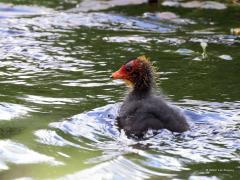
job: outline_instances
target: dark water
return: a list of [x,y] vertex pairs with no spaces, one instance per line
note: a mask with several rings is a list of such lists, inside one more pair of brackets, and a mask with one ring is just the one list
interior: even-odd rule
[[[165,1],[158,5],[147,5],[144,0],[134,1],[45,1],[3,1],[0,5],[0,151],[0,179],[111,179],[238,179],[240,175],[240,97],[239,93],[240,85],[240,37],[230,29],[239,28],[240,6],[232,3],[197,2],[185,3]],[[181,108],[189,119],[191,131],[181,134],[174,134],[164,129],[156,136],[152,137],[149,131],[147,140],[137,141],[127,138],[123,132],[119,132],[114,122],[121,101],[127,92],[122,82],[109,80],[109,75],[128,59],[143,54],[149,55],[159,71],[158,87],[172,104]],[[207,44],[206,51],[201,47]]]

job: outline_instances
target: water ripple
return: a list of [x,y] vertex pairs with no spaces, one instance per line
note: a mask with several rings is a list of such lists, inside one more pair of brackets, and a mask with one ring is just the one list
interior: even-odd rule
[[0,18],[20,17],[32,16],[48,14],[50,11],[51,13],[50,9],[45,8],[41,7],[27,6],[13,6],[12,4],[8,4],[0,3],[0,11],[1,13]]
[[66,140],[62,137],[58,135],[55,131],[47,130],[41,129],[43,130],[39,130],[34,133],[36,137],[38,137],[37,141],[40,143],[45,144],[57,146],[70,146],[79,147],[77,148],[82,147],[78,145],[73,143]]
[[59,179],[105,179],[109,180],[114,179],[135,179],[137,180],[150,178],[152,174],[160,176],[170,177],[173,176],[169,174],[159,173],[143,168],[135,163],[122,156],[119,156],[119,157],[113,160],[97,165],[94,167],[74,174],[68,175]]
[[32,110],[28,108],[21,105],[5,103],[0,103],[0,121],[3,120],[9,120],[19,117],[26,115],[29,111],[33,111]]
[[[240,143],[239,138],[240,102],[236,100],[239,96],[230,97],[238,88],[237,82],[238,53],[239,35],[229,35],[229,24],[225,24],[220,17],[209,18],[207,14],[200,18],[201,13],[209,10],[197,10],[197,14],[186,11],[182,8],[176,12],[158,12],[161,8],[154,9],[148,4],[114,8],[110,11],[94,12],[87,12],[92,9],[107,9],[111,7],[112,3],[116,5],[137,4],[144,1],[131,1],[112,0],[110,1],[81,1],[78,6],[76,1],[68,2],[77,7],[67,11],[61,11],[38,7],[0,4],[0,63],[1,87],[0,120],[9,120],[25,117],[20,121],[1,121],[1,137],[5,139],[11,137],[25,142],[34,147],[43,147],[39,153],[20,143],[15,140],[0,140],[0,170],[8,169],[13,165],[9,171],[5,171],[1,176],[12,179],[23,175],[17,171],[25,170],[27,176],[43,176],[49,178],[60,176],[65,179],[97,178],[101,177],[111,179],[142,179],[153,178],[186,179],[186,175],[192,179],[207,178],[211,175],[198,173],[202,163],[204,168],[208,165],[221,168],[223,164],[234,166],[238,163],[234,170],[239,170],[239,157]],[[66,119],[62,118],[81,111],[100,106],[107,102],[115,103],[121,99],[123,89],[115,86],[120,82],[112,82],[106,77],[119,65],[124,58],[141,53],[147,53],[157,59],[156,64],[161,68],[164,81],[164,89],[168,90],[180,86],[188,79],[191,93],[188,98],[180,100],[175,104],[181,107],[188,118],[192,130],[182,134],[172,133],[167,130],[160,130],[156,136],[150,129],[144,140],[138,141],[127,137],[124,132],[119,130],[115,123],[120,104],[113,104],[82,113]],[[224,9],[225,4],[215,4],[211,1],[205,2],[195,1],[188,3],[176,1],[168,2],[185,8],[207,8]],[[200,42],[205,42],[209,44],[208,57],[226,61],[179,61],[180,57],[188,60],[201,55]],[[215,88],[205,89],[206,82],[222,90],[218,102],[194,100],[199,98],[199,92],[203,89],[208,99],[216,98]],[[230,23],[237,22],[236,9],[225,11],[214,11],[229,15]],[[43,109],[46,113],[38,112],[30,113],[31,109],[22,105],[7,103],[3,102],[12,102],[32,104],[35,109]],[[53,167],[51,172],[45,164],[65,166]],[[228,100],[233,102],[221,102],[222,95]],[[177,97],[182,98],[180,91],[175,91]],[[175,77],[177,78],[176,84],[170,80]],[[39,164],[34,167],[25,164]],[[34,137],[36,141],[27,141]],[[167,8],[167,10],[174,10],[177,8]],[[163,5],[169,6],[164,0]],[[134,15],[128,16],[129,11]],[[237,24],[230,25],[237,28]],[[221,74],[215,73],[214,69]],[[30,122],[35,123],[32,127]],[[87,7],[86,11],[82,10]]]
[[11,21],[10,19],[6,19],[6,21],[1,23],[2,27],[6,27],[10,29],[18,24],[17,29],[24,31],[28,30],[28,27],[34,27],[34,30],[41,30],[39,31],[47,30],[49,33],[52,30],[58,30],[60,31],[65,30],[69,30],[74,27],[84,26],[85,27],[96,27],[102,29],[108,28],[114,30],[120,30],[137,31],[135,30],[144,31],[151,31],[163,33],[170,32],[174,32],[175,26],[173,26],[158,22],[154,22],[141,19],[125,17],[123,16],[110,14],[100,13],[73,13],[55,12],[52,14],[50,14],[43,17],[38,17],[29,19],[23,18],[15,19],[15,21]]
[[43,163],[47,163],[51,165],[61,165],[62,163],[57,161],[53,158],[36,152],[32,150],[21,144],[14,142],[10,140],[1,140],[0,143],[0,171],[8,169],[8,167],[7,163],[20,164],[32,164]]
[[44,97],[32,95],[28,95],[24,98],[21,98],[27,101],[39,104],[53,104],[57,105],[62,104],[74,103],[78,103],[84,100],[83,98],[58,98],[48,97]]
[[[60,122],[51,123],[50,127],[54,129],[59,129],[65,133],[74,137],[78,137],[81,142],[84,138],[90,140],[92,148],[99,149],[103,151],[101,156],[94,158],[90,158],[86,163],[102,163],[94,167],[86,170],[86,172],[91,172],[100,173],[104,172],[113,175],[115,171],[115,164],[111,169],[108,165],[114,162],[119,163],[116,159],[123,158],[130,154],[135,154],[138,158],[141,165],[140,172],[145,175],[148,170],[153,177],[156,172],[187,170],[188,164],[201,163],[220,162],[239,161],[240,159],[237,153],[240,149],[240,143],[239,139],[240,135],[238,128],[238,120],[235,118],[240,116],[236,112],[227,109],[220,112],[211,112],[204,110],[195,113],[193,107],[189,110],[185,110],[185,114],[189,117],[189,121],[191,125],[191,131],[182,134],[172,133],[167,130],[160,130],[158,135],[153,137],[150,130],[148,138],[143,141],[137,141],[126,137],[123,131],[119,132],[115,124],[115,120],[120,104],[115,104],[96,109],[92,111],[74,116],[68,120]],[[80,172],[66,177],[81,177],[85,174],[85,171]],[[133,175],[133,171],[139,171],[139,166],[130,166],[135,169],[127,172],[129,176]],[[124,165],[120,163],[118,168],[127,169]],[[128,159],[129,163],[134,163],[134,159]],[[218,103],[219,106],[226,106],[226,104]],[[186,100],[185,106],[191,102]],[[77,147],[83,150],[84,147]],[[199,105],[199,101],[194,103]],[[120,174],[116,177],[122,177]],[[237,102],[236,106],[240,106]],[[55,145],[54,141],[51,145]],[[191,104],[193,106],[194,100]],[[104,169],[106,165],[108,168]],[[154,171],[150,170],[155,169]]]

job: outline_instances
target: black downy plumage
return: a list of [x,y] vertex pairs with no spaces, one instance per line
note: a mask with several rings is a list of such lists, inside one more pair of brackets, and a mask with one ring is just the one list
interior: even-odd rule
[[157,96],[154,90],[155,85],[153,68],[149,60],[145,56],[141,56],[128,61],[119,70],[112,74],[112,79],[123,79],[126,83],[132,87],[130,92],[125,99],[120,109],[119,114],[117,118],[117,123],[120,129],[124,130],[127,136],[141,138],[143,137],[147,130],[151,129],[156,130],[163,129],[167,129],[173,132],[183,132],[189,130],[189,126],[185,117],[179,110],[174,107],[170,106],[161,96]]

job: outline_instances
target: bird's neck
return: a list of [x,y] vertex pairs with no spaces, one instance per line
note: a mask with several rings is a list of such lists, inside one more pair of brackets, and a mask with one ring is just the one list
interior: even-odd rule
[[130,92],[131,96],[132,97],[136,99],[143,99],[151,95],[152,91],[151,89],[145,89],[140,91],[136,89],[133,89],[131,93]]
[[151,67],[146,67],[142,70],[135,74],[133,74],[133,82],[135,83],[132,83],[133,87],[133,89],[131,93],[130,93],[134,98],[141,99],[145,98],[150,95],[151,95],[152,91],[153,91],[153,87],[155,87],[154,75],[153,74]]
[[150,95],[152,94],[153,90],[154,83],[151,80],[147,81],[142,81],[140,80],[138,81],[134,84],[133,89],[131,93],[131,96],[135,97],[133,98],[141,99],[145,98]]

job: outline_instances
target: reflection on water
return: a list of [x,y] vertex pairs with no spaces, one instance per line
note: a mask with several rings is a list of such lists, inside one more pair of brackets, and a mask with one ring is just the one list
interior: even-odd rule
[[187,8],[196,8],[209,9],[222,10],[227,8],[225,4],[219,2],[211,1],[202,1],[204,2],[198,1],[181,2],[180,1],[176,0],[178,1],[171,1],[167,0],[162,3],[163,6],[180,7],[178,6],[182,7]]
[[139,4],[146,3],[146,0],[137,0],[139,1],[131,0],[124,1],[120,0],[116,0],[102,1],[93,0],[89,1],[88,0],[84,0],[79,3],[81,4],[78,4],[76,9],[74,10],[80,11],[84,11],[84,12],[96,10],[102,10],[110,8],[116,6],[121,6],[135,4]]
[[58,165],[62,164],[62,163],[55,160],[51,157],[49,157],[45,155],[40,154],[29,149],[25,146],[21,144],[15,142],[9,141],[11,140],[7,140],[5,141],[0,141],[0,151],[1,155],[0,160],[0,170],[5,170],[9,169],[9,168],[6,163],[21,164],[27,164],[44,163],[48,163],[52,165]]
[[91,179],[119,179],[146,179],[151,177],[151,175],[170,177],[172,176],[167,174],[161,173],[159,173],[143,168],[135,163],[131,161],[130,161],[122,156],[117,157],[119,158],[101,164],[89,169],[70,175],[68,175],[59,179],[86,179],[84,178]]
[[32,7],[26,6],[14,6],[10,4],[8,4],[0,3],[0,13],[1,11],[0,19],[3,18],[19,17],[17,16],[23,17],[39,15],[47,14],[50,10],[46,8],[40,7],[42,8],[35,6],[37,7],[31,6]]
[[[14,179],[18,178],[43,179],[53,178],[72,179],[95,178],[116,179],[141,179],[156,178],[173,179],[229,178],[238,179],[239,165],[240,136],[239,129],[240,112],[239,91],[239,36],[231,34],[230,29],[237,28],[239,7],[212,1],[200,2],[164,1],[157,6],[145,4],[145,1],[120,0],[102,1],[39,1],[29,2],[22,0],[20,5],[0,3],[0,82],[1,86],[0,99],[0,173],[0,179]],[[189,119],[191,131],[180,134],[161,129],[155,137],[150,130],[145,140],[139,141],[127,138],[124,133],[119,131],[115,124],[115,119],[125,91],[121,82],[114,82],[109,79],[110,74],[128,59],[145,53],[152,58],[155,66],[160,70],[160,86],[168,96],[169,101],[181,108]],[[201,43],[207,43],[207,57],[203,59]],[[222,175],[218,175],[218,170],[225,170]],[[44,5],[40,8],[37,4]]]
[[[70,175],[69,178],[80,178],[85,177],[88,173],[92,174],[96,174],[102,177],[107,173],[110,179],[116,177],[122,177],[122,173],[129,176],[135,176],[135,171],[139,171],[140,177],[144,178],[157,175],[164,176],[178,176],[173,171],[189,170],[188,166],[195,163],[225,162],[234,161],[240,161],[239,157],[237,153],[240,147],[240,133],[238,128],[239,114],[239,103],[235,103],[234,111],[229,110],[228,104],[214,103],[213,107],[224,107],[216,110],[205,105],[210,103],[200,102],[193,102],[186,99],[183,104],[190,107],[184,112],[189,118],[192,130],[183,134],[173,133],[166,130],[161,130],[158,135],[154,136],[142,141],[137,141],[127,138],[123,132],[119,133],[114,120],[118,112],[119,104],[115,105],[109,105],[89,112],[85,114],[79,114],[65,121],[50,124],[50,128],[56,128],[62,130],[65,134],[69,134],[75,138],[77,137],[79,142],[88,142],[86,147],[79,147],[75,144],[72,144],[61,138],[57,138],[54,130],[48,137],[39,135],[39,130],[36,134],[39,139],[38,141],[42,143],[55,146],[60,144],[69,145],[82,149],[87,149],[89,146],[94,149],[98,149],[102,151],[102,155],[88,160],[87,163],[101,163],[89,170]],[[146,168],[139,167],[133,164],[136,161]],[[127,159],[123,158],[134,153],[134,156]],[[55,134],[56,138],[52,138],[52,134]],[[123,172],[118,174],[121,168]],[[56,139],[61,142],[57,143]]]
[[3,120],[10,120],[17,117],[25,115],[30,111],[32,110],[28,108],[20,105],[4,103],[1,103],[0,106],[0,112],[1,116],[0,117],[0,121]]

